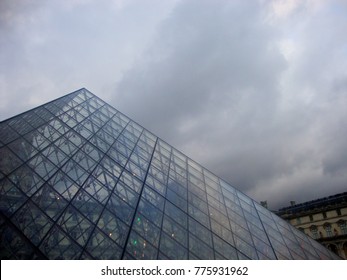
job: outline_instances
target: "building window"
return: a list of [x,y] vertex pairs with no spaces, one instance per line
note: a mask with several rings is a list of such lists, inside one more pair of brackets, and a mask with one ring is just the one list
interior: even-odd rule
[[312,223],[313,220],[313,216],[311,215],[309,215],[309,218]]
[[337,222],[339,223],[338,224],[341,230],[342,234],[347,234],[347,228],[346,221],[341,220]]
[[341,209],[336,209],[336,212],[338,216],[341,216]]
[[327,224],[324,224],[324,228],[326,232],[327,237],[331,237],[333,236],[332,232],[332,228],[330,224],[329,223],[325,223]]
[[317,226],[314,226],[314,225],[310,227],[310,231],[312,235],[312,236],[314,239],[318,239],[319,237]]
[[301,219],[302,218],[298,217],[296,219],[296,224],[301,224]]
[[322,214],[324,219],[328,218],[327,217],[326,212],[323,212]]

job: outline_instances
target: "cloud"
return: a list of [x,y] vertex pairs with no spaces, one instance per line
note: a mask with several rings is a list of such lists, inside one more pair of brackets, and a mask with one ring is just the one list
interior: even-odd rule
[[[340,91],[336,91],[336,79],[343,79],[345,73],[337,60],[341,60],[346,40],[343,35],[345,19],[337,16],[334,11],[336,3],[328,3],[324,6],[315,5],[313,11],[307,8],[314,4],[309,1],[302,4],[293,0],[291,5],[273,10],[262,2],[236,1],[227,1],[216,4],[212,1],[182,1],[162,25],[152,45],[125,75],[118,85],[114,101],[122,111],[127,113],[160,136],[256,199],[265,200],[274,208],[283,206],[293,199],[311,199],[317,195],[330,195],[332,191],[339,192],[346,188],[346,159],[342,141],[347,131],[340,128],[346,116],[346,102],[344,86],[340,85]],[[269,11],[278,15],[269,22]],[[337,21],[342,28],[334,28]],[[300,19],[299,24],[294,21]]]
[[[13,1],[0,1],[0,82],[2,102],[0,104],[0,119],[4,119],[36,106],[82,87],[88,88],[103,98],[107,98],[124,71],[143,50],[151,38],[156,26],[157,21],[166,16],[176,0],[168,1],[151,0],[147,1],[91,1],[85,0],[67,1],[37,1],[27,0],[14,3]],[[154,7],[147,10],[148,5]]]
[[347,3],[340,1],[295,0],[287,1],[223,1],[205,0],[91,1],[87,0],[63,1],[27,1],[0,1],[0,119],[4,119],[82,87],[86,87],[147,128],[256,200],[267,200],[272,208],[284,206],[291,200],[303,201],[340,192],[346,190],[347,156],[345,147],[347,111],[346,19]]

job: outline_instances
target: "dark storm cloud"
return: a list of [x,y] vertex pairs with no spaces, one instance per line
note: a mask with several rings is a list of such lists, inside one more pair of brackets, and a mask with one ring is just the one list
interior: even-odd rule
[[[285,206],[291,199],[301,201],[335,193],[347,189],[347,157],[344,140],[346,136],[346,91],[342,85],[338,92],[334,87],[336,76],[342,73],[334,68],[337,64],[330,59],[342,58],[336,52],[346,40],[340,38],[346,28],[331,32],[336,21],[345,21],[340,17],[336,20],[327,10],[314,15],[302,25],[296,26],[290,39],[294,42],[294,55],[288,58],[278,42],[287,40],[284,34],[292,22],[286,21],[282,29],[266,18],[266,12],[262,2],[250,1],[222,1],[217,4],[213,1],[182,1],[160,28],[156,39],[150,48],[123,77],[117,88],[117,98],[114,102],[119,108],[181,150],[256,199],[268,200],[271,207]],[[307,16],[303,10],[298,8],[292,16],[296,19]],[[319,19],[323,14],[329,18]],[[328,41],[321,37],[323,33]]]

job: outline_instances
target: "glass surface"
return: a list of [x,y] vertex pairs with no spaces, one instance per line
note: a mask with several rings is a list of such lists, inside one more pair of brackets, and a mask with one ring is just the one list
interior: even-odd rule
[[[6,259],[209,259],[339,259],[334,254],[241,192],[136,123],[85,89],[81,89],[0,123],[0,257]],[[325,226],[327,233],[332,235],[332,227]],[[342,231],[346,229],[345,224],[339,223]]]
[[159,248],[161,252],[171,259],[184,260],[188,258],[188,250],[179,243],[164,233],[162,233],[160,241],[160,246]]

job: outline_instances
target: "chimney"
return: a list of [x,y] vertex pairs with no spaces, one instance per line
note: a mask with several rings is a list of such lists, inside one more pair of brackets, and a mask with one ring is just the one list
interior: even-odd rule
[[267,209],[268,207],[267,201],[262,201],[260,202],[261,206],[262,206]]

